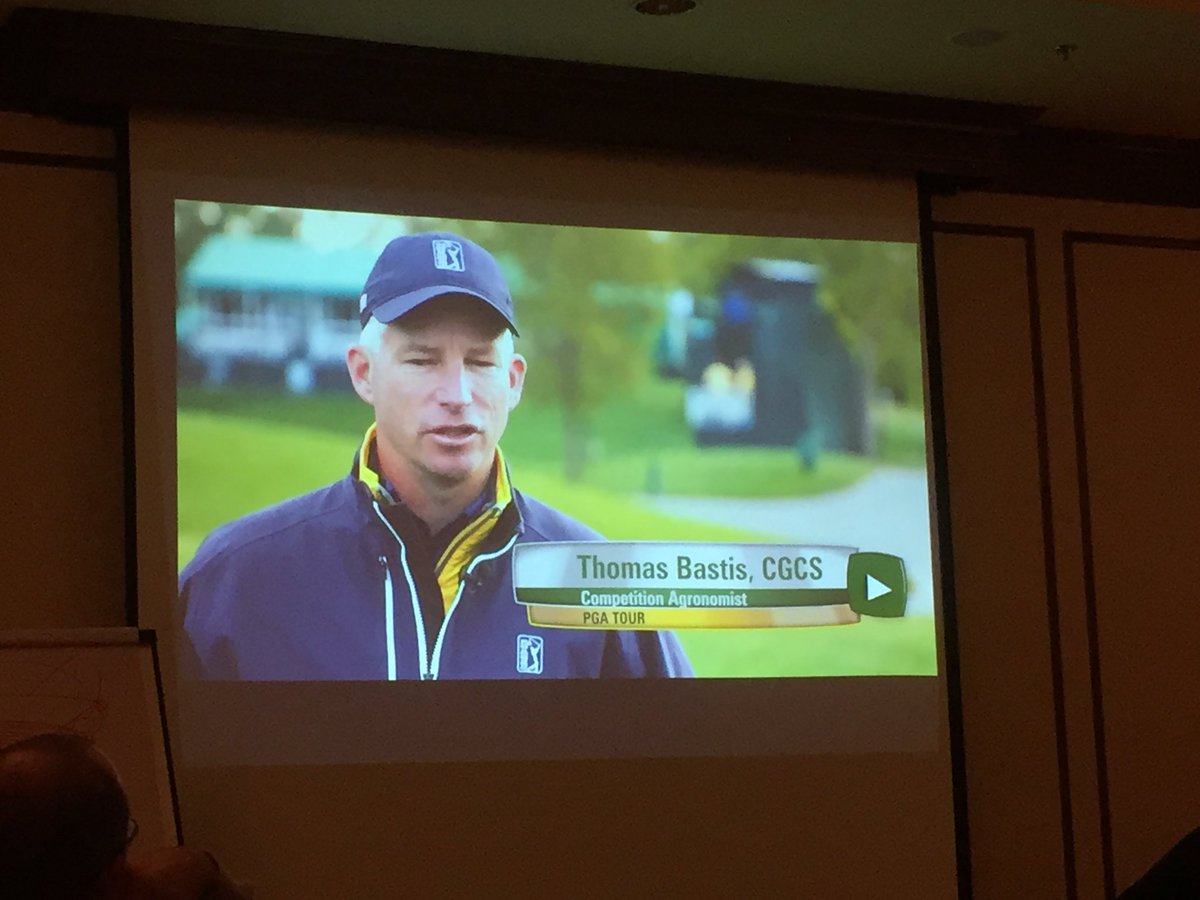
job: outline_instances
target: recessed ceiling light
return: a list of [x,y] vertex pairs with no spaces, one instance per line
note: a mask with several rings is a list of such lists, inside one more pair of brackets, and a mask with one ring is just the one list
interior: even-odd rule
[[969,48],[978,48],[992,46],[1002,41],[1008,36],[1008,32],[986,27],[980,27],[966,30],[952,36],[951,41],[956,45]]
[[694,9],[696,5],[696,0],[639,0],[634,7],[637,12],[647,15],[658,16],[663,16],[681,14]]

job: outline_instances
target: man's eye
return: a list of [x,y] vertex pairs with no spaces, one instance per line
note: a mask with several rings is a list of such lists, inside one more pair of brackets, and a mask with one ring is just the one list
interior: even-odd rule
[[475,367],[484,368],[490,368],[496,366],[497,362],[491,358],[468,358],[467,364]]
[[421,366],[424,367],[434,365],[436,361],[431,358],[425,357],[415,357],[404,360],[407,365]]

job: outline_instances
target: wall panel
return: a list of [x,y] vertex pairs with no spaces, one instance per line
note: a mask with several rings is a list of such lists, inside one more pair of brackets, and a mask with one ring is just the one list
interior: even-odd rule
[[1191,613],[1200,581],[1200,556],[1195,549],[1196,524],[1200,519],[1200,483],[1194,474],[1200,437],[1200,379],[1196,343],[1200,335],[1200,244],[1148,239],[1127,240],[1067,234],[1068,296],[1075,314],[1087,488],[1085,505],[1088,599],[1095,640],[1093,670],[1104,698],[1101,741],[1106,779],[1105,810],[1111,832],[1111,876],[1118,890],[1132,882],[1183,834],[1200,824],[1200,784],[1195,761],[1200,742],[1200,712],[1196,683],[1200,670],[1200,627]]
[[74,124],[34,115],[0,111],[0,150],[12,153],[57,157],[60,164],[64,159],[111,160],[115,152],[114,134],[108,129]]
[[1032,235],[1008,231],[955,233],[944,229],[935,237],[935,251],[955,567],[954,600],[957,611],[973,881],[977,898],[1062,897],[1066,891],[1064,853],[1070,852],[1069,835],[1064,834],[1061,763],[1055,694],[1045,688],[1054,682],[1054,611],[1047,603],[1046,509],[1041,478],[1041,446],[1034,365],[1036,336],[1031,326],[1037,298],[1033,280]]
[[[1037,703],[1061,690],[1067,768],[1064,789],[1071,805],[1075,897],[1112,897],[1200,820],[1194,764],[1187,759],[1198,743],[1194,679],[1200,668],[1200,633],[1183,614],[1173,618],[1167,611],[1196,579],[1194,536],[1198,500],[1191,463],[1200,393],[1191,345],[1199,332],[1195,285],[1200,282],[1200,216],[1193,210],[965,192],[935,199],[935,217],[983,228],[1032,232],[1037,259],[1049,501],[1058,613],[1062,680],[1026,684],[1026,700]],[[977,261],[979,278],[1007,282],[1012,261],[998,252]],[[968,736],[968,769],[994,765],[987,749],[973,749]],[[984,826],[971,836],[975,854],[988,854],[993,835]],[[981,698],[963,685],[967,719],[980,715]],[[963,639],[964,669],[971,664],[972,644]],[[955,547],[968,538],[960,530]]]
[[[111,170],[76,167],[81,134],[72,129],[20,116],[18,122],[0,118],[0,244],[4,249],[4,264],[0,268],[0,328],[4,349],[0,356],[0,415],[5,439],[0,442],[0,469],[6,477],[0,531],[0,572],[4,572],[4,589],[0,594],[0,628],[32,628],[124,624],[124,567],[125,549],[121,321],[116,178]],[[21,161],[31,152],[43,157],[37,165]],[[60,150],[69,168],[55,164]],[[104,137],[92,135],[94,144],[103,144]]]

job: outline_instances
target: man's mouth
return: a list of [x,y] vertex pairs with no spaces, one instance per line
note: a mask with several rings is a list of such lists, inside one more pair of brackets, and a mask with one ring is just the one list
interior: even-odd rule
[[479,429],[471,425],[464,424],[460,425],[442,426],[428,429],[427,433],[440,443],[451,445],[466,443],[479,433]]

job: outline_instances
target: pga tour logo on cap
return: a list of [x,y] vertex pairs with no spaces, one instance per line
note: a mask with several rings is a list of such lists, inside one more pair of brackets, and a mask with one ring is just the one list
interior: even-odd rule
[[372,317],[386,326],[436,297],[457,294],[473,296],[492,307],[504,320],[513,333],[517,335],[511,294],[499,263],[487,250],[465,237],[449,232],[426,232],[396,237],[388,242],[380,253],[365,282],[359,315],[360,325],[365,326]]
[[443,239],[434,239],[432,243],[435,268],[442,270],[461,272],[465,271],[465,264],[462,244],[456,241]]

